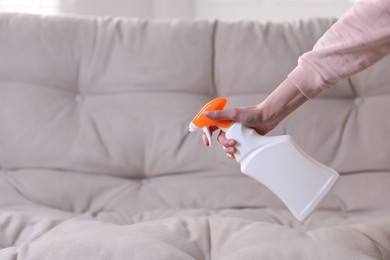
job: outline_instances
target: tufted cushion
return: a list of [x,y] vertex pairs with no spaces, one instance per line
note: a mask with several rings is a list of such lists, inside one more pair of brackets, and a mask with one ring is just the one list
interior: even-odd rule
[[[215,95],[229,97],[229,106],[251,105],[259,102],[277,86],[295,65],[298,56],[309,49],[331,24],[332,20],[284,25],[259,24],[252,22],[231,23],[201,21],[195,22],[147,22],[142,20],[45,18],[27,17],[22,20],[12,17],[1,22],[5,40],[1,41],[1,73],[2,133],[0,141],[3,156],[1,160],[4,168],[52,168],[138,178],[199,170],[199,166],[213,167],[215,156],[202,150],[199,141],[187,135],[187,125],[197,108]],[[385,135],[389,124],[386,115],[390,91],[386,84],[388,77],[386,71],[390,61],[386,58],[379,65],[341,83],[320,98],[308,103],[277,129],[274,133],[288,132],[314,157],[344,173],[390,169],[390,162],[386,157],[390,148],[379,137]]]

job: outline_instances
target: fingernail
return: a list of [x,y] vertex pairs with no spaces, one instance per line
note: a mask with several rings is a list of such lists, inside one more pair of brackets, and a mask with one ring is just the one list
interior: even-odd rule
[[228,143],[228,145],[232,146],[235,145],[235,141],[233,140],[229,140]]

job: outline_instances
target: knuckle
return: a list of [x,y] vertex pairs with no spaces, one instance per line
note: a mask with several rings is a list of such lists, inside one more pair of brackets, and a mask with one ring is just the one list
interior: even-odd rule
[[220,118],[221,114],[222,113],[218,110],[214,110],[216,111],[212,111],[211,115],[210,113],[210,118],[216,120],[218,120]]
[[238,108],[233,108],[231,114],[231,116],[232,120],[237,121],[239,119],[240,115],[240,109]]

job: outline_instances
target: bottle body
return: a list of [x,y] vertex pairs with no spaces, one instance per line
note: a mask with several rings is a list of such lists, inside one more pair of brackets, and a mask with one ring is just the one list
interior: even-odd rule
[[234,123],[226,130],[226,137],[237,141],[237,152],[235,155],[236,159],[241,165],[241,171],[245,174],[260,182],[274,193],[289,209],[296,218],[300,221],[305,220],[316,208],[338,179],[339,175],[336,171],[320,163],[305,153],[295,142],[292,137],[287,135],[275,136],[262,136],[258,134],[252,129],[245,127],[239,123]]

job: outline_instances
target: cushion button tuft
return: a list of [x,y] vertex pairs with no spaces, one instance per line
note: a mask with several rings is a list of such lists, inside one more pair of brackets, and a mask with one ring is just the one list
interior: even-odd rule
[[364,100],[363,98],[356,98],[354,101],[356,106],[361,106],[362,104],[363,106]]
[[85,100],[85,96],[80,95],[76,95],[76,98],[75,98],[77,102],[81,102]]

